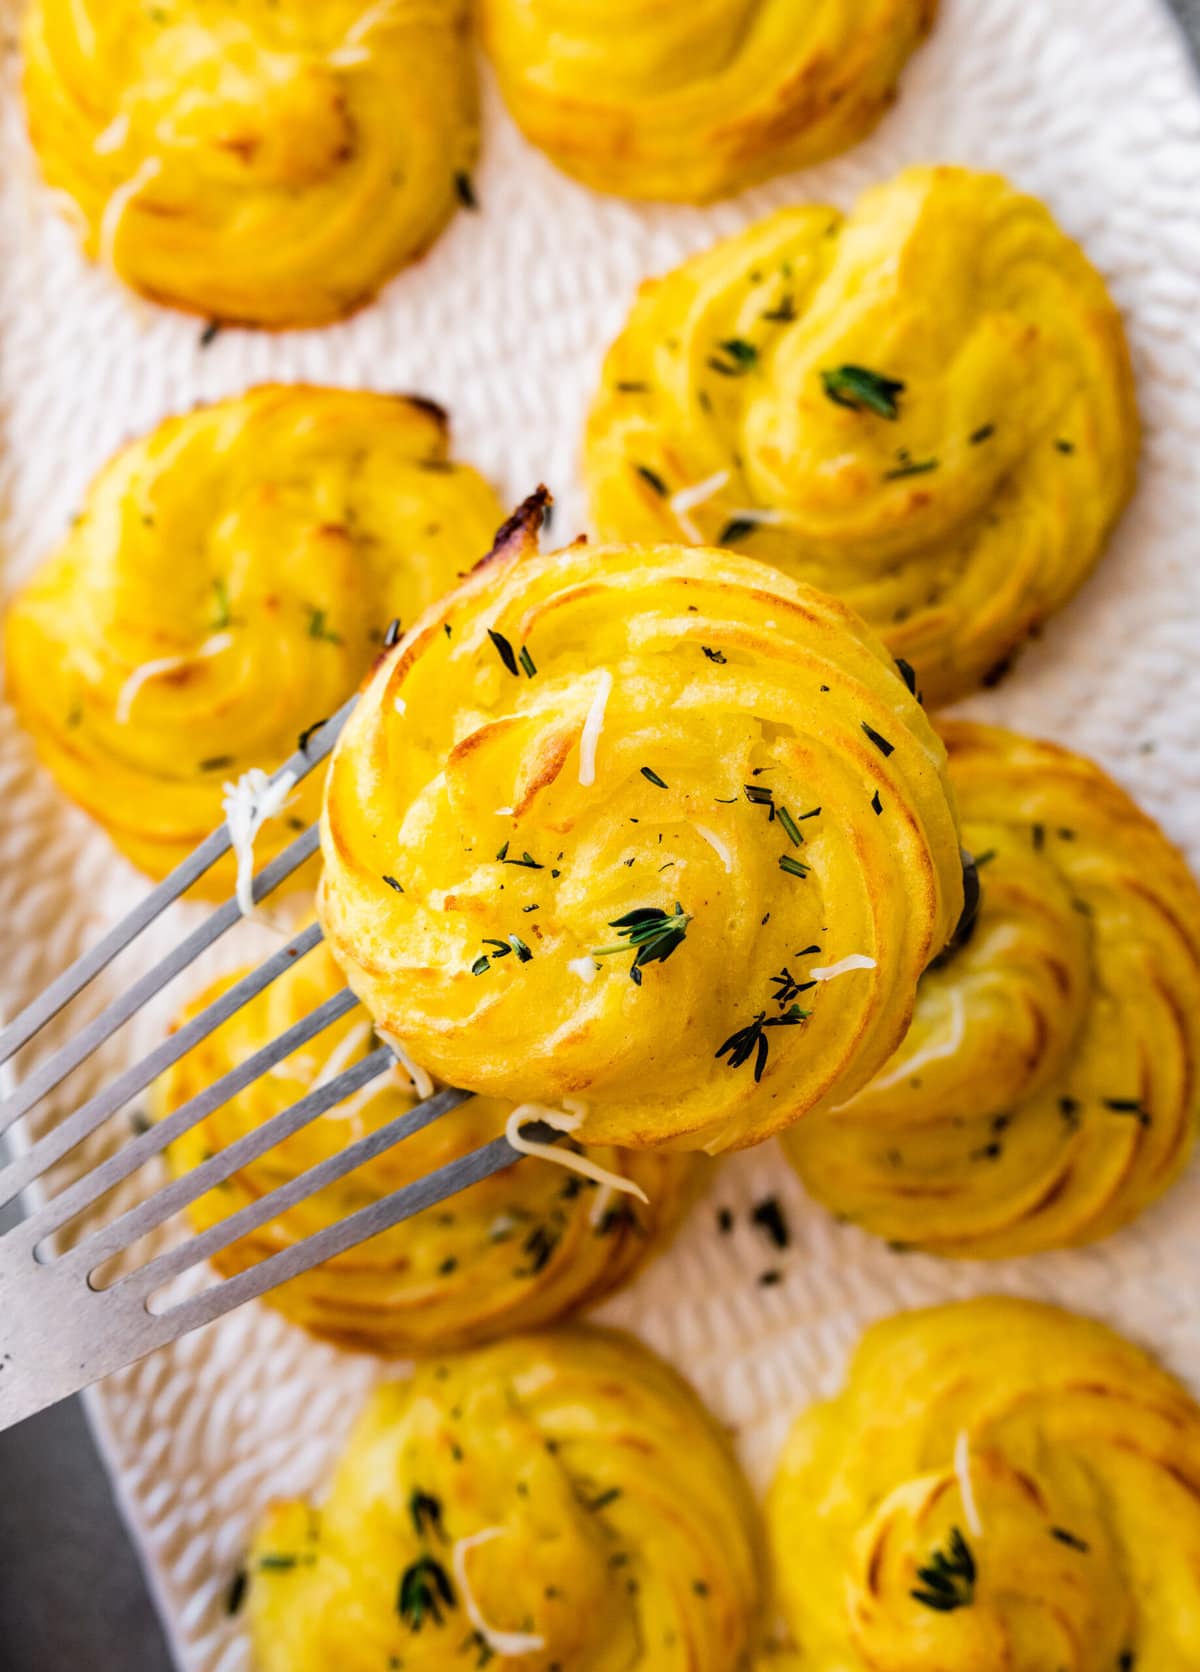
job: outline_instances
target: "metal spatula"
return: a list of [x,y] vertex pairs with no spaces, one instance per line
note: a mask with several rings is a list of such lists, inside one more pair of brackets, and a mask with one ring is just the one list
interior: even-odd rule
[[[152,1298],[174,1278],[464,1102],[471,1093],[449,1087],[203,1232],[186,1239],[101,1287],[96,1271],[177,1212],[390,1068],[396,1059],[380,1047],[238,1141],[60,1252],[46,1242],[178,1137],[356,1006],[357,998],[344,988],[163,1121],[131,1139],[0,1237],[0,1428],[9,1426],[518,1160],[522,1155],[501,1136],[412,1184],[198,1294],[151,1311]],[[190,1049],[321,942],[321,929],[311,924],[146,1055],[73,1110],[0,1170],[0,1208],[29,1187]],[[232,898],[23,1080],[0,1106],[0,1136],[58,1086],[139,1010],[241,918],[240,907]],[[33,1038],[232,845],[224,824],[130,913],[14,1019],[0,1035],[0,1065]],[[356,699],[349,700],[338,713],[310,733],[270,782],[290,772],[297,782],[328,756]],[[269,895],[317,850],[319,833],[311,826],[254,878],[255,902]],[[560,1134],[532,1121],[521,1135],[552,1143]]]

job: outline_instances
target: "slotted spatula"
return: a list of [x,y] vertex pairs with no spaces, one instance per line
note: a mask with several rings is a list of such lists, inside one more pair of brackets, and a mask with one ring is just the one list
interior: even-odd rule
[[[164,1284],[440,1117],[473,1095],[454,1088],[441,1089],[399,1117],[208,1229],[175,1244],[102,1287],[97,1270],[174,1214],[392,1067],[396,1057],[386,1046],[375,1050],[255,1130],[61,1251],[52,1241],[70,1222],[185,1132],[356,1006],[356,996],[344,988],[163,1121],[130,1139],[0,1237],[0,1428],[7,1427],[522,1158],[503,1136],[265,1260],[198,1293],[153,1310],[150,1303]],[[171,1035],[0,1167],[0,1208],[28,1189],[176,1061],[320,942],[321,929],[313,923]],[[1,1137],[243,916],[233,897],[26,1077],[0,1104]],[[232,846],[230,830],[223,824],[90,951],[78,959],[0,1033],[0,1064],[7,1063]],[[355,699],[313,730],[270,780],[302,779],[330,754]],[[317,851],[319,833],[313,825],[254,876],[255,903],[270,894]],[[545,1144],[561,1134],[533,1120],[520,1133]]]

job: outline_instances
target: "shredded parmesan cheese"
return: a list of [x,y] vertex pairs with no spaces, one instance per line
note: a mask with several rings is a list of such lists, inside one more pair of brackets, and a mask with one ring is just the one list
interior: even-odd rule
[[596,692],[590,705],[580,737],[578,778],[581,786],[590,787],[595,781],[597,744],[603,727],[606,707],[613,685],[613,675],[607,670],[602,670],[597,685]]
[[431,1097],[435,1090],[435,1082],[427,1070],[414,1062],[396,1037],[376,1024],[375,1031],[386,1044],[409,1077],[417,1097],[422,1100]]
[[584,982],[589,985],[594,981],[599,970],[599,966],[591,956],[585,956],[568,961],[567,968]]
[[457,1540],[452,1549],[452,1567],[465,1610],[472,1626],[493,1654],[504,1657],[512,1657],[539,1651],[545,1647],[544,1638],[535,1634],[498,1630],[488,1624],[471,1589],[467,1569],[467,1557],[472,1550],[507,1535],[507,1528],[494,1526]]
[[961,1046],[965,1031],[965,1005],[961,993],[953,992],[952,999],[954,1014],[950,1038],[940,1045],[931,1044],[911,1058],[899,1061],[894,1069],[870,1083],[871,1090],[876,1091],[889,1088],[910,1078],[929,1063],[954,1056]]
[[243,916],[249,918],[255,915],[252,887],[254,866],[253,845],[255,837],[267,819],[277,816],[287,804],[297,777],[292,771],[285,772],[272,782],[267,773],[259,768],[251,768],[235,782],[226,782],[223,786],[223,804],[232,847],[237,863],[235,897]]
[[99,154],[109,154],[120,150],[127,140],[130,127],[130,120],[128,112],[120,112],[112,121],[97,137],[93,143],[93,150]]
[[115,711],[116,723],[128,724],[133,704],[145,683],[154,678],[177,671],[199,658],[217,655],[232,643],[232,633],[222,632],[207,639],[193,655],[165,657],[151,660],[134,669],[125,681],[118,695]]
[[90,223],[86,213],[75,199],[62,188],[45,188],[50,199],[55,202],[60,211],[72,225],[77,233],[84,237],[90,234]]
[[594,1229],[599,1229],[611,1204],[614,1193],[612,1186],[604,1185],[597,1190],[589,1215],[589,1224]]
[[954,1469],[959,1485],[965,1518],[970,1532],[974,1538],[982,1538],[984,1530],[975,1496],[970,1469],[970,1445],[968,1432],[964,1429],[958,1432],[954,1454]]
[[532,1103],[517,1105],[509,1114],[505,1127],[505,1137],[512,1148],[523,1154],[540,1158],[575,1172],[613,1190],[634,1196],[648,1205],[649,1200],[644,1191],[633,1181],[602,1166],[585,1155],[553,1145],[539,1143],[523,1137],[519,1129],[527,1122],[540,1121],[563,1133],[572,1133],[582,1123],[583,1115]]
[[867,955],[859,954],[850,954],[830,966],[809,968],[809,978],[819,982],[831,980],[841,975],[855,971],[873,969],[877,967],[875,960]]
[[728,522],[736,521],[773,526],[781,524],[785,519],[782,511],[774,508],[745,507],[733,509],[728,512]]
[[715,495],[727,484],[730,478],[729,470],[716,473],[700,482],[679,490],[669,500],[670,507],[680,528],[689,540],[695,543],[703,543],[703,536],[689,515],[690,511]]
[[311,1089],[315,1090],[330,1082],[348,1066],[354,1054],[370,1037],[373,1025],[368,1021],[364,1021],[350,1029],[329,1053]]
[[119,272],[115,258],[117,242],[124,217],[129,207],[146,186],[162,172],[162,163],[158,158],[150,156],[145,158],[133,174],[113,191],[107,203],[99,225],[97,257],[100,263],[115,273]]
[[732,854],[727,845],[712,831],[706,827],[697,823],[693,823],[693,827],[696,832],[717,854],[721,861],[726,872],[731,873],[733,869]]
[[731,475],[727,469],[716,473],[700,482],[677,491],[670,499],[671,510],[685,515],[697,506],[718,493],[729,481]]
[[514,816],[515,812],[514,807],[506,806],[494,810],[496,816],[502,816],[507,817]]

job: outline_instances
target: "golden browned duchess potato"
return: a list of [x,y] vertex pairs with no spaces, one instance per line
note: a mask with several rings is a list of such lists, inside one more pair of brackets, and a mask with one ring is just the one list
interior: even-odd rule
[[[394,1356],[444,1351],[549,1322],[603,1297],[635,1273],[677,1226],[703,1165],[698,1158],[657,1152],[590,1151],[587,1159],[635,1184],[646,1199],[637,1200],[541,1159],[527,1160],[474,1186],[439,1209],[419,1214],[264,1297],[296,1323],[341,1345]],[[220,1253],[214,1263],[227,1275],[251,1266],[502,1134],[511,1105],[474,1098]],[[206,1229],[407,1112],[416,1101],[408,1076],[397,1066],[205,1195],[191,1209],[196,1230]],[[343,979],[326,948],[319,947],[177,1063],[156,1085],[155,1114],[163,1119],[342,989]],[[359,1011],[346,1016],[175,1142],[169,1154],[181,1174],[235,1142],[380,1045],[369,1020]],[[181,1022],[213,1001],[236,977],[212,985],[190,1005]]]
[[541,1672],[744,1672],[757,1639],[760,1586],[756,1514],[727,1442],[685,1382],[630,1337],[579,1329],[508,1341],[379,1388],[355,1428],[319,1511],[300,1501],[276,1504],[266,1513],[250,1552],[249,1618],[259,1672],[451,1672],[489,1664]]
[[1179,1672],[1200,1664],[1200,1410],[1185,1389],[1143,1352],[1100,1324],[1049,1306],[997,1297],[901,1315],[869,1329],[855,1355],[844,1391],[800,1417],[785,1448],[769,1503],[768,1520],[778,1593],[800,1652],[800,1666],[823,1672]]
[[[148,875],[161,878],[222,820],[222,785],[251,768],[272,769],[294,751],[299,733],[337,708],[364,674],[391,618],[409,622],[487,550],[502,511],[490,487],[476,472],[449,460],[446,415],[419,399],[279,384],[171,419],[125,448],[100,472],[62,546],[19,591],[8,612],[5,639],[9,693],[43,760],[65,792],[103,825],[119,848]],[[254,849],[260,862],[281,849],[320,807],[321,773],[304,781],[285,816],[265,825]],[[208,895],[228,893],[235,869],[230,857],[197,885]]]
[[464,0],[307,0],[304,5],[245,0],[33,0],[25,27],[25,93],[30,131],[47,182],[68,199],[88,253],[150,299],[225,320],[270,327],[317,325],[342,317],[365,303],[392,274],[425,250],[469,191],[468,174],[477,150],[476,82]]
[[556,1106],[583,1142],[721,1149],[754,1143],[822,1101],[842,1101],[890,1055],[905,1031],[919,973],[952,933],[962,902],[958,841],[940,741],[883,648],[845,607],[752,560],[726,552],[663,546],[573,547],[539,555],[537,495],[508,525],[491,557],[380,661],[343,733],[329,776],[321,833],[325,865],[318,909],[333,952],[370,1012],[416,1061],[450,1083],[517,1102]]
[[603,538],[731,545],[847,600],[916,671],[928,702],[945,702],[997,677],[1020,645],[1086,579],[1133,487],[1139,436],[1131,369],[1121,321],[1101,278],[1043,205],[992,175],[945,167],[911,169],[866,193],[848,216],[816,204],[784,209],[645,285],[609,354],[587,432],[586,461],[595,524]]
[[1094,1240],[1132,1219],[1173,1181],[1191,1154],[1200,1108],[1200,892],[1182,857],[1152,821],[1094,764],[1059,747],[962,721],[943,728],[967,846],[978,856],[982,903],[971,937],[921,978],[912,1026],[899,1052],[855,1099],[788,1132],[784,1148],[811,1192],[841,1216],[891,1240],[952,1256],[1005,1257]]
[[844,150],[866,135],[893,101],[900,72],[933,23],[937,0],[705,0],[689,5],[673,0],[481,0],[483,36],[511,113],[528,138],[564,170],[595,189],[640,198],[703,202]]

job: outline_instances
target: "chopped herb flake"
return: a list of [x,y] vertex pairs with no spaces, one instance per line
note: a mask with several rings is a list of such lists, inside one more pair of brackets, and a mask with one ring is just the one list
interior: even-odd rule
[[655,772],[649,767],[643,766],[640,770],[642,775],[651,783],[660,788],[665,789],[669,787],[665,781]]
[[866,735],[886,758],[894,752],[894,745],[875,730],[867,722],[861,722],[862,729]]
[[939,466],[939,461],[935,458],[918,461],[907,460],[890,469],[883,473],[883,480],[888,481],[896,480],[928,473],[936,470]]
[[669,491],[667,485],[661,476],[649,467],[641,464],[636,464],[634,467],[637,473],[657,495],[664,498],[668,496]]
[[751,1213],[751,1221],[762,1230],[777,1249],[783,1250],[789,1246],[790,1238],[788,1226],[778,1197],[770,1196],[755,1205]]
[[517,657],[509,640],[503,635],[489,628],[488,636],[496,649],[505,668],[512,676],[519,676]]
[[721,375],[733,377],[744,375],[757,364],[759,356],[758,349],[744,338],[732,337],[718,343],[719,355],[710,356],[707,364]]
[[418,1487],[411,1492],[409,1500],[409,1511],[415,1533],[418,1538],[425,1538],[427,1528],[444,1541],[446,1536],[442,1521],[442,1508],[440,1500],[435,1496],[425,1493]]
[[775,810],[778,819],[785,832],[794,845],[798,846],[803,844],[804,839],[799,831],[796,823],[788,809],[780,804]]
[[311,638],[339,645],[343,642],[342,637],[327,625],[326,610],[313,606],[309,606],[309,618],[308,633]]
[[895,421],[899,415],[898,397],[907,389],[905,383],[857,365],[850,364],[821,372],[825,394],[834,403],[856,411],[869,411],[883,418]]

